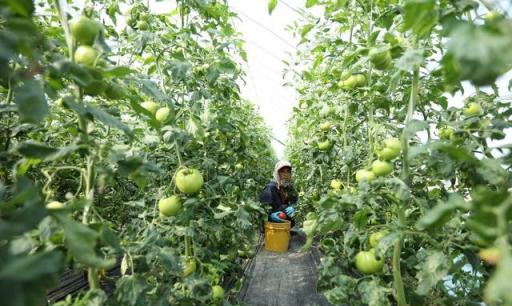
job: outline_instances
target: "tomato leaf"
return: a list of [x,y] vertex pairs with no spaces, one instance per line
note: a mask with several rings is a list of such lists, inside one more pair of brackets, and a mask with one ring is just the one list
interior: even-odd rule
[[380,286],[376,279],[372,279],[370,280],[361,282],[358,286],[359,292],[361,293],[362,301],[365,305],[374,306],[378,306],[383,305],[381,306],[391,305],[387,296],[390,294],[390,290],[384,287]]
[[404,8],[404,25],[406,29],[411,29],[414,33],[420,37],[424,37],[428,35],[433,27],[437,24],[438,20],[438,13],[436,4],[436,0],[406,0]]
[[84,225],[73,220],[64,212],[59,212],[55,211],[51,213],[52,217],[57,221],[64,231],[65,239],[65,245],[74,257],[80,262],[89,266],[99,268],[111,268],[115,263],[115,258],[107,259],[101,257],[96,254],[96,244],[99,237],[99,233]]
[[40,122],[49,114],[49,110],[42,84],[39,80],[25,80],[21,86],[16,87],[14,95],[14,101],[17,106],[17,109],[22,122],[38,124]]
[[52,251],[39,252],[25,256],[16,257],[11,261],[6,264],[5,263],[0,271],[0,279],[5,278],[15,281],[28,281],[32,279],[50,275],[58,272],[62,268],[64,261],[63,255],[60,251],[54,250]]
[[90,106],[92,105],[88,105],[85,107],[88,113],[92,115],[95,119],[109,126],[122,130],[130,139],[133,138],[133,133],[129,127],[124,124],[116,118],[106,112],[102,109],[98,107]]
[[276,0],[269,0],[268,3],[268,13],[271,14],[272,14],[272,13],[277,5],[278,1]]
[[66,156],[79,149],[80,147],[75,145],[59,148],[53,148],[45,145],[32,142],[25,142],[17,146],[16,149],[20,154],[27,158],[34,159],[39,159],[45,161],[53,161],[61,158]]
[[418,286],[415,292],[420,295],[426,295],[436,286],[439,281],[443,280],[448,273],[451,266],[451,262],[450,257],[443,254],[442,252],[434,250],[420,250],[417,255],[419,259],[420,263],[415,267],[420,271],[415,275],[418,280]]
[[[508,70],[512,61],[512,38],[504,33],[497,32],[484,27],[465,23],[457,26],[450,34],[450,40],[448,43],[448,50],[445,57],[451,57],[451,63],[447,59],[443,64],[447,70],[450,64],[454,66],[451,70],[456,72],[458,76],[462,80],[469,80],[476,85],[489,85],[495,82],[496,78]],[[506,31],[509,33],[512,31],[512,25],[509,25]]]
[[430,229],[439,227],[443,225],[450,219],[452,214],[458,209],[463,208],[469,208],[465,201],[460,195],[456,194],[451,194],[447,202],[439,202],[438,205],[429,211],[418,220],[415,226],[420,230]]
[[306,2],[305,7],[308,8],[309,8],[317,4],[318,2],[318,0],[306,0]]

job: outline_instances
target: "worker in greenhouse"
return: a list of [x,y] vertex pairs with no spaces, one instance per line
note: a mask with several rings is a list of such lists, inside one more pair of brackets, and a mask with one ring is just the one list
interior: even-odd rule
[[293,227],[294,223],[293,217],[295,213],[295,206],[298,201],[298,196],[291,182],[292,170],[291,164],[287,161],[278,161],[275,166],[273,176],[273,180],[266,185],[260,196],[260,201],[264,204],[270,205],[269,210],[269,221],[274,222],[285,222],[285,220],[290,220]]

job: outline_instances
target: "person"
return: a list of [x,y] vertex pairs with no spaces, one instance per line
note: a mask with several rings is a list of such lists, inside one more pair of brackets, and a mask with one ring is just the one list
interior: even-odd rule
[[[295,223],[293,219],[295,212],[295,208],[298,202],[298,196],[291,181],[292,171],[292,165],[287,161],[278,161],[275,166],[273,176],[273,180],[267,184],[261,193],[260,198],[261,203],[269,205],[269,209],[268,220],[272,222],[283,222],[287,219],[291,221],[291,226],[293,227]],[[280,218],[279,214],[284,212],[287,217],[286,219]]]

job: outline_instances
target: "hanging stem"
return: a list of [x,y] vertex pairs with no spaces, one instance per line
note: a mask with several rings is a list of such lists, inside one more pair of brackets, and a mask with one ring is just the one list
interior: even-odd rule
[[[374,122],[373,111],[374,113],[371,96],[368,102],[370,102],[368,118],[368,127],[367,132],[369,149],[368,153],[367,162],[367,166],[370,167],[373,159],[374,141],[374,131],[373,133]],[[368,23],[368,40],[369,42],[372,31],[373,16],[373,0],[370,3],[370,11]],[[372,66],[370,61],[368,61],[368,68],[369,66],[368,75],[368,84],[372,85]]]
[[[416,68],[413,72],[413,77],[411,91],[406,118],[405,126],[407,126],[412,119],[416,102],[418,96],[419,84],[419,68]],[[402,172],[402,180],[408,185],[410,185],[410,175],[409,162],[407,158],[409,146],[408,140],[403,134],[401,138],[402,145],[402,149],[403,153],[402,158],[403,165]]]
[[[393,274],[396,293],[395,297],[399,306],[406,306],[407,304],[405,296],[404,286],[401,274],[400,259],[404,236],[402,232],[399,238],[394,245],[393,260]],[[415,105],[417,104],[419,85],[419,67],[416,67],[413,72],[413,76],[411,89],[411,93],[407,111],[405,126],[407,126],[413,117]],[[410,175],[409,162],[407,158],[409,146],[408,145],[408,138],[403,133],[401,139],[403,152],[402,159],[403,163],[402,176],[402,180],[408,185],[410,185]],[[404,227],[406,223],[404,203],[401,200],[398,204],[397,213],[400,226]]]
[[85,192],[86,204],[84,209],[84,213],[82,219],[82,224],[88,224],[88,217],[90,213],[90,210],[93,204],[94,196],[94,180],[95,176],[94,169],[94,160],[91,156],[87,156],[86,160],[85,183]]
[[[85,177],[85,196],[86,202],[82,219],[82,224],[88,224],[88,219],[94,200],[94,187],[95,183],[94,162],[94,157],[87,153],[86,160],[86,167],[84,175]],[[73,39],[71,35],[66,13],[61,4],[61,0],[56,0],[55,5],[61,24],[64,30],[66,42],[68,47],[69,59],[74,62],[74,46]],[[88,280],[90,289],[93,290],[99,288],[100,284],[98,274],[98,269],[90,267],[88,270]],[[87,119],[80,115],[78,123],[81,134],[81,138],[82,144],[88,144],[89,137],[87,129]],[[76,94],[80,103],[81,103],[83,98],[81,89],[77,86]]]

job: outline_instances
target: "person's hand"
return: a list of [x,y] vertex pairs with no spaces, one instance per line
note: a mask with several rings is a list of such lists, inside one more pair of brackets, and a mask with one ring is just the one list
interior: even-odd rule
[[292,217],[295,215],[295,208],[292,206],[287,207],[285,210],[285,214],[286,212],[287,216]]
[[272,222],[276,222],[281,223],[286,221],[284,220],[280,218],[279,219],[279,214],[283,212],[282,211],[278,211],[273,213],[270,215],[270,218]]

